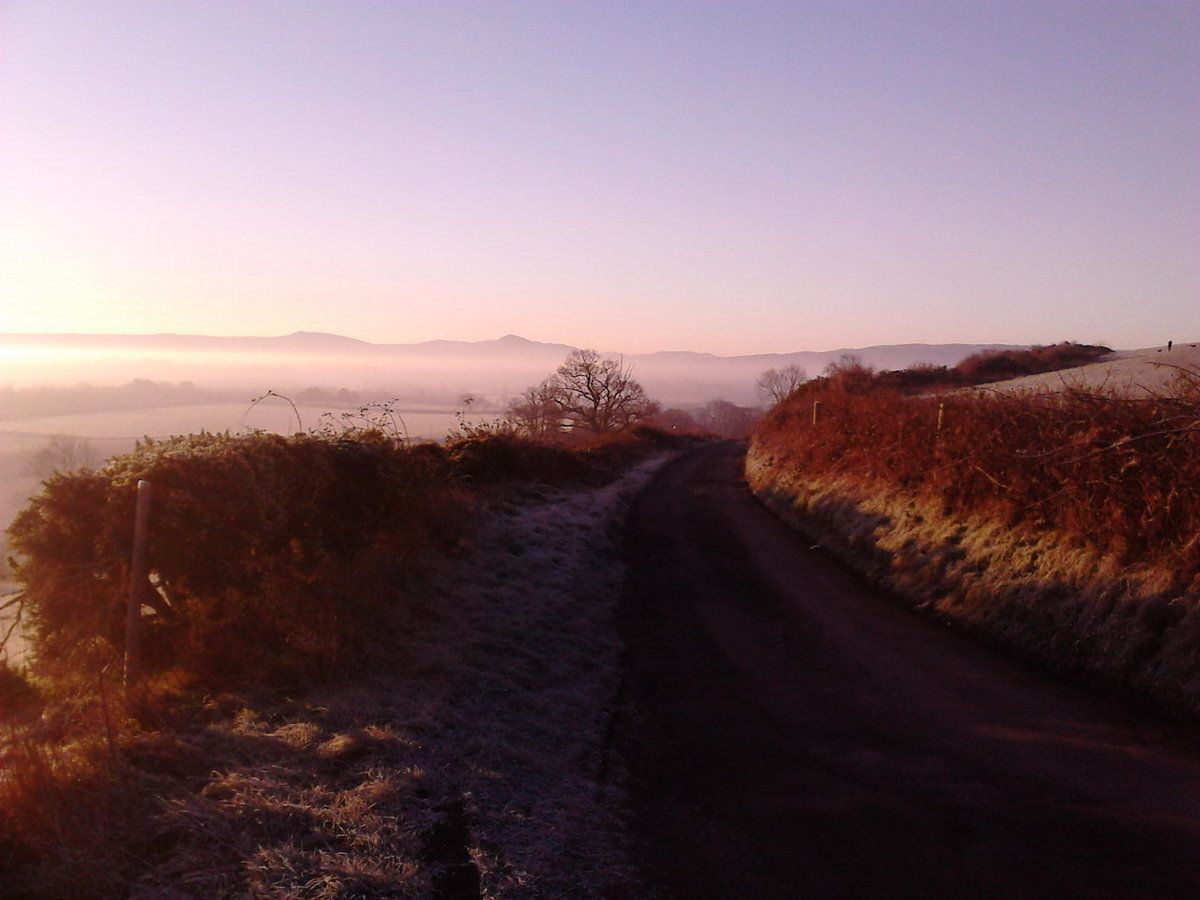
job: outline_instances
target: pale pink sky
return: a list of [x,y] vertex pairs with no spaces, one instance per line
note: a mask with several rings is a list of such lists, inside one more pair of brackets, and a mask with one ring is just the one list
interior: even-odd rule
[[632,352],[671,348],[731,354],[917,341],[1102,341],[1125,348],[1200,337],[1200,109],[1194,100],[1200,64],[1200,6],[1193,2],[573,3],[58,2],[0,1],[0,330],[268,334],[320,329],[378,342],[493,338],[505,333]]

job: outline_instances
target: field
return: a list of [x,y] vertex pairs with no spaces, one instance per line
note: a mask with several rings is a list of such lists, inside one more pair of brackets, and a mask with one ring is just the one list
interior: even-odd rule
[[[130,442],[142,436],[162,437],[205,431],[216,432],[256,429],[283,434],[320,427],[322,414],[331,413],[336,417],[344,413],[355,413],[358,407],[298,406],[302,427],[298,427],[295,414],[286,402],[272,398],[256,404],[219,404],[118,411],[104,411],[72,415],[12,418],[0,417],[0,431],[17,436],[24,434],[36,435],[69,434],[109,440],[124,439]],[[436,406],[407,406],[397,409],[412,440],[442,440],[455,424],[455,409]]]
[[1008,391],[1058,391],[1069,388],[1102,389],[1114,391],[1131,396],[1144,396],[1169,392],[1180,370],[1200,370],[1200,343],[1185,343],[1173,346],[1169,352],[1165,346],[1115,352],[1108,358],[1098,363],[998,382],[988,385],[989,389]]

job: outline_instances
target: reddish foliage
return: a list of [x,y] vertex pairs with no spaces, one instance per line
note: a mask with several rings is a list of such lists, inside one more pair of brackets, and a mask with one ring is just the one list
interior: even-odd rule
[[953,369],[969,384],[977,384],[1075,367],[1095,362],[1113,351],[1106,347],[1065,342],[1059,344],[1032,347],[1026,350],[1006,350],[982,351],[966,358]]
[[136,482],[142,478],[155,483],[148,553],[152,562],[156,614],[147,618],[149,664],[153,667],[181,666],[207,676],[287,669],[321,659],[330,663],[359,639],[382,598],[353,584],[334,585],[356,559],[384,544],[399,561],[455,542],[471,519],[441,459],[368,434],[354,440],[259,435],[240,437],[202,434],[143,444],[101,470],[54,476],[10,526],[11,545],[20,554],[16,575],[22,582],[39,665],[72,671],[106,659],[121,648]]
[[905,369],[876,372],[865,366],[855,357],[846,357],[830,366],[822,376],[804,383],[798,391],[810,395],[820,392],[834,383],[853,389],[887,388],[907,394],[917,394],[977,385],[1090,364],[1113,352],[1107,347],[1064,342],[1059,344],[1036,346],[1022,350],[986,350],[969,356],[953,367],[917,364]]
[[[1186,590],[1200,570],[1200,377],[1181,377],[1172,395],[1133,400],[1100,391],[1007,394],[963,393],[933,397],[909,397],[885,387],[846,389],[833,379],[772,409],[755,434],[756,446],[789,469],[810,474],[846,476],[866,484],[885,484],[939,500],[948,516],[987,512],[1011,524],[1060,529],[1125,559],[1160,563],[1179,572],[1178,585]],[[820,401],[818,422],[812,423],[813,401]],[[939,405],[944,417],[938,433]]]

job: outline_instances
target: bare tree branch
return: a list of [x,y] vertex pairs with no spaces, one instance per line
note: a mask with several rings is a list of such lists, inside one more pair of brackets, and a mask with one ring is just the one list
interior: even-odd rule
[[794,394],[807,379],[807,373],[802,367],[794,364],[779,369],[771,368],[761,374],[756,381],[756,388],[759,398],[771,405],[777,404]]

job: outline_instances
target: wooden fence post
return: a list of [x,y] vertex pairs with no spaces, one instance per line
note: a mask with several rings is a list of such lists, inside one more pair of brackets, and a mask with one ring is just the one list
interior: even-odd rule
[[940,435],[943,426],[944,416],[944,403],[939,403],[938,410],[936,431]]
[[812,424],[817,424],[819,416],[819,409],[822,401],[817,400],[813,402],[812,413]]
[[126,619],[124,685],[127,700],[140,675],[141,606],[148,581],[146,545],[152,489],[151,481],[139,480],[137,487],[137,500],[135,517],[134,536]]

